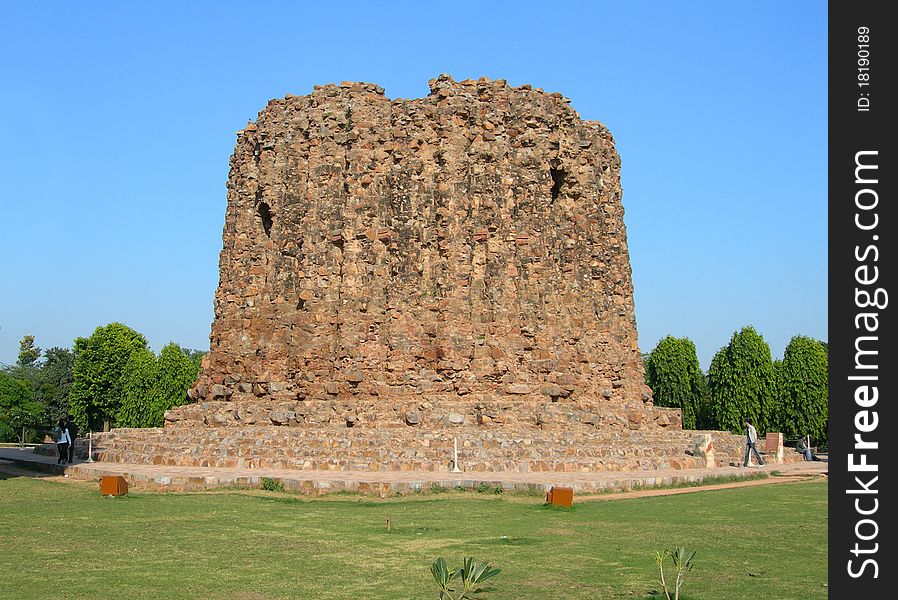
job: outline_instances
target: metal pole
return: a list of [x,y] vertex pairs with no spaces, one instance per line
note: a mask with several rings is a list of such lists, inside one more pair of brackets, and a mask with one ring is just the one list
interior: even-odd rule
[[92,457],[92,433],[90,430],[88,433],[89,444],[89,448],[88,453],[87,462],[94,462],[93,458]]
[[454,455],[453,462],[454,464],[452,472],[457,473],[462,472],[458,465],[458,457],[457,440],[457,436],[454,440]]

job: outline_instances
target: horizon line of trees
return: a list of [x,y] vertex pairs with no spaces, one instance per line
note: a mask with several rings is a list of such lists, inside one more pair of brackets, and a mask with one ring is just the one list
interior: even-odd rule
[[645,383],[653,390],[655,405],[682,409],[683,428],[741,432],[746,419],[750,420],[759,432],[777,431],[792,439],[808,434],[816,441],[828,440],[828,343],[800,335],[794,336],[785,348],[783,359],[772,360],[769,346],[753,327],[747,326],[733,334],[728,344],[720,349],[713,358],[707,373],[700,368],[694,343],[688,338],[664,337],[645,357]]
[[75,338],[72,349],[55,347],[45,351],[36,346],[34,335],[25,335],[20,343],[20,351],[15,365],[0,367],[0,442],[38,442],[59,419],[72,415],[80,431],[95,431],[116,427],[162,427],[164,411],[188,401],[186,392],[196,379],[204,352],[183,348],[171,341],[157,355],[150,350],[145,336],[120,323],[111,323],[96,328],[91,336]]

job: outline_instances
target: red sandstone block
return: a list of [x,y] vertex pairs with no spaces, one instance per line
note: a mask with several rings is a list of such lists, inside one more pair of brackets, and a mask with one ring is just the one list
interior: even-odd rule
[[573,489],[564,487],[553,486],[547,494],[546,502],[555,506],[572,507],[573,505]]
[[101,476],[100,489],[102,495],[119,496],[124,495],[128,493],[128,482],[121,476]]

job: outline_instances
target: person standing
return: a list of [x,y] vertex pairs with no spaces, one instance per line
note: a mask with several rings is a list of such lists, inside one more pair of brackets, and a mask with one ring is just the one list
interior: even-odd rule
[[70,443],[68,449],[68,463],[73,463],[74,453],[74,443],[78,435],[78,429],[77,425],[74,421],[72,415],[68,415],[67,418],[66,427],[68,431],[70,439]]
[[757,460],[759,466],[764,466],[764,463],[756,447],[757,437],[757,433],[750,420],[746,419],[744,423],[746,427],[746,447],[743,467],[747,467],[749,463],[750,455],[753,452]]
[[71,441],[67,427],[64,419],[60,419],[57,426],[58,432],[56,443],[57,443],[58,457],[57,464],[62,464],[68,461],[68,448]]

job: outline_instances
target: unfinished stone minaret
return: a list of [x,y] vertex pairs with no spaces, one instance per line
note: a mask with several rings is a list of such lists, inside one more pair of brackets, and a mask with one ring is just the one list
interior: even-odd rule
[[361,83],[319,86],[309,95],[274,100],[239,135],[230,166],[227,210],[210,352],[190,397],[199,402],[170,412],[167,423],[202,421],[209,425],[297,425],[313,423],[370,427],[416,425],[445,426],[461,420],[494,424],[543,419],[542,407],[559,403],[633,429],[657,424],[678,426],[677,413],[652,408],[637,341],[633,291],[621,199],[620,162],[610,132],[598,122],[583,121],[562,95],[485,79],[456,82],[444,75],[430,82],[430,95],[416,100],[389,100],[377,85]]

